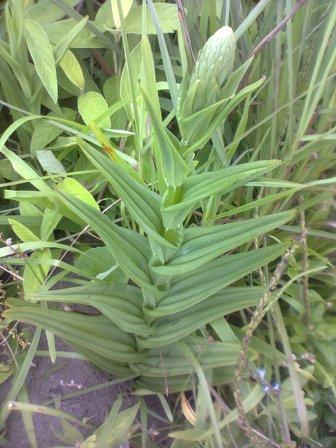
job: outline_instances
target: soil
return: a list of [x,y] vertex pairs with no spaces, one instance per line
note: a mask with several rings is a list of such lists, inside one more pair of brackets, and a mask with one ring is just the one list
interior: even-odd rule
[[[103,423],[115,399],[122,394],[124,398],[124,406],[127,407],[133,404],[134,399],[130,392],[130,384],[125,383],[109,386],[93,392],[84,393],[77,397],[69,399],[61,398],[66,394],[78,391],[83,391],[88,387],[106,383],[114,379],[108,374],[100,371],[86,361],[75,359],[60,358],[53,364],[48,357],[35,357],[26,382],[30,402],[36,404],[42,404],[48,400],[61,401],[61,409],[81,420],[85,419],[96,428]],[[35,432],[39,448],[49,448],[64,445],[55,435],[55,431],[60,430],[60,422],[57,418],[39,414],[34,414],[34,421]],[[4,445],[0,444],[1,448],[31,448],[24,428],[20,412],[13,411],[8,418],[6,436],[8,443]],[[0,403],[4,400],[9,386],[7,382],[2,385],[0,395]],[[63,342],[57,341],[57,349],[64,351],[69,349]],[[94,429],[87,430],[77,427],[87,437]],[[41,348],[46,348],[43,343]]]

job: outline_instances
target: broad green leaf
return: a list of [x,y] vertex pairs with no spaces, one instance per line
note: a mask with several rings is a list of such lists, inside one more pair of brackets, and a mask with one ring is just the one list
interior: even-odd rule
[[8,220],[8,221],[11,226],[14,233],[24,242],[35,242],[39,241],[39,238],[29,229],[23,224],[15,220],[9,219]]
[[149,40],[147,36],[143,36],[141,40],[140,49],[141,47],[141,68],[140,81],[142,85],[148,96],[148,100],[151,104],[153,108],[153,113],[160,117],[161,112],[157,89],[155,73],[155,65],[153,56]]
[[257,305],[265,290],[263,287],[240,287],[232,288],[228,287],[214,295],[209,297],[208,299],[189,308],[187,314],[183,311],[172,315],[168,317],[159,319],[150,337],[139,341],[141,347],[149,347],[153,348],[173,343],[182,339],[208,323],[218,318],[245,308]]
[[266,248],[225,256],[207,263],[207,264],[181,277],[177,279],[170,289],[169,293],[159,303],[157,309],[149,309],[145,311],[152,316],[163,316],[172,313],[176,313],[192,306],[202,301],[262,266],[263,266],[282,255],[288,244],[278,244]]
[[189,176],[184,183],[179,194],[179,201],[171,205],[164,195],[163,202],[162,212],[165,227],[167,228],[176,226],[183,221],[193,206],[200,201],[209,197],[215,194],[225,194],[248,182],[261,174],[271,170],[280,165],[279,161],[269,160],[271,161],[260,161],[232,166],[221,170],[217,170]]
[[[85,27],[88,18],[82,18],[82,23],[71,18],[58,21],[48,24],[44,27],[49,39],[51,43],[55,44],[55,49],[60,42],[65,38],[67,42],[65,46],[62,42],[62,46],[65,51],[69,48],[101,48],[106,45]],[[59,54],[63,56],[63,52],[57,52],[56,56],[58,60]]]
[[[25,295],[34,294],[40,289],[43,284],[48,273],[50,267],[50,263],[51,255],[50,249],[44,249],[44,250],[33,252],[30,257],[26,259],[26,264],[24,269],[23,278],[23,287]],[[38,264],[34,263],[37,259]]]
[[42,150],[62,133],[62,130],[52,125],[46,120],[43,119],[38,122],[33,132],[31,140],[30,149],[31,154],[36,154],[36,151]]
[[31,86],[27,79],[27,75],[22,64],[14,58],[9,53],[2,42],[0,44],[0,55],[7,63],[11,68],[14,73],[16,78],[19,83],[26,98],[30,98],[32,95]]
[[268,161],[261,161],[242,164],[219,170],[190,176],[184,183],[182,198],[179,204],[173,205],[168,208],[172,210],[180,208],[186,205],[191,205],[214,194],[220,193],[222,194],[232,190],[243,184],[249,182],[253,178],[258,176],[262,173],[272,170],[282,163],[277,160],[272,160]]
[[111,1],[105,1],[105,2],[101,4],[97,12],[94,22],[95,27],[102,33],[106,32],[107,29],[111,29],[113,26],[113,21],[111,5]]
[[222,254],[239,246],[255,238],[281,226],[294,217],[295,211],[288,211],[254,219],[209,227],[192,227],[184,231],[184,243],[165,266],[152,267],[153,271],[161,275],[180,275],[189,272]]
[[47,146],[61,134],[63,130],[50,123],[48,119],[53,120],[63,119],[74,120],[76,119],[76,111],[68,108],[61,108],[61,114],[56,114],[52,112],[41,118],[36,125],[33,132],[31,139],[30,148],[30,153],[35,154],[37,150],[43,150]]
[[[105,99],[100,93],[92,91],[84,94],[79,97],[78,102],[78,108],[83,120],[86,125],[88,125],[102,115],[108,110],[108,105]],[[99,126],[103,128],[111,128],[110,118],[106,117],[103,121],[100,121]]]
[[[177,8],[175,4],[159,3],[155,3],[155,7],[159,20],[161,29],[164,33],[168,33],[173,32],[178,29],[179,24]],[[132,8],[129,13],[125,19],[125,29],[126,33],[131,33],[142,34],[142,6],[137,6]],[[146,16],[145,29],[147,34],[156,34],[156,30],[149,10],[147,6],[146,12]]]
[[166,185],[175,188],[181,186],[189,173],[189,169],[182,157],[179,153],[163,125],[161,117],[157,115],[157,113],[147,93],[142,88],[142,94],[145,101],[146,108],[148,109],[155,134],[158,141],[158,145],[154,145],[155,156],[162,172]]
[[293,188],[293,189],[285,191],[271,195],[267,195],[266,197],[253,201],[239,207],[237,207],[222,213],[216,216],[216,219],[221,219],[233,215],[237,215],[245,211],[249,210],[254,209],[259,206],[267,204],[268,205],[277,200],[284,198],[288,196],[293,196],[300,188]]
[[225,119],[224,110],[225,112],[225,105],[229,102],[230,98],[225,98],[212,104],[187,117],[180,121],[181,132],[187,145],[192,146],[194,150],[202,148],[202,147],[212,135],[215,129],[223,123]]
[[87,250],[81,255],[75,259],[75,266],[84,276],[87,275],[95,277],[100,280],[106,281],[109,283],[115,282],[120,283],[126,283],[128,279],[118,266],[116,265],[116,261],[108,247],[97,247]]
[[51,45],[47,35],[42,27],[36,21],[29,19],[25,19],[25,36],[28,48],[35,65],[35,68],[44,86],[54,102],[57,102],[58,95],[58,91],[56,71],[55,61]]
[[3,153],[11,163],[15,172],[19,174],[23,179],[27,180],[36,188],[40,191],[47,194],[52,192],[52,190],[47,184],[47,183],[40,179],[38,173],[32,169],[30,165],[13,152],[4,147],[2,150]]
[[[221,124],[223,124],[226,118],[232,111],[236,107],[249,95],[260,87],[264,82],[266,78],[261,78],[261,79],[239,91],[230,101],[221,108],[218,113],[213,119],[206,130],[205,128],[203,134],[198,134],[194,141],[191,142],[190,146],[186,148],[186,153],[191,153],[204,146],[215,131]],[[190,121],[191,123],[197,119],[202,111],[196,113],[188,118],[186,121]]]
[[[84,28],[86,27],[88,20],[88,16],[81,19],[67,30],[65,30],[65,33],[60,34],[60,38],[55,42],[54,52],[54,56],[57,64],[58,64],[67,51],[71,46],[81,32],[85,32]],[[57,22],[55,25],[63,23],[61,22]]]
[[62,213],[61,215],[57,210],[54,210],[46,208],[44,211],[40,231],[41,229],[41,238],[42,240],[46,240],[50,237],[57,226],[62,217]]
[[[113,106],[114,105],[120,101],[120,86],[121,76],[119,75],[109,77],[104,83],[103,88],[103,93],[109,106]],[[108,3],[107,1],[104,5]]]
[[251,64],[254,58],[253,56],[248,59],[233,72],[231,74],[229,78],[223,88],[223,93],[227,98],[230,97],[235,94],[243,78]]
[[57,184],[57,190],[61,192],[67,193],[72,196],[84,202],[89,205],[93,208],[99,211],[99,206],[90,192],[75,179],[73,178],[67,177]]
[[[26,13],[29,18],[37,22],[41,25],[54,22],[60,19],[64,16],[64,12],[55,4],[50,2],[50,0],[41,0],[36,3],[28,8]],[[64,0],[65,3],[72,7],[76,6],[79,0]]]
[[42,212],[35,206],[31,204],[22,202],[22,203],[19,204],[19,208],[20,214],[21,216],[38,217],[42,217]]
[[78,344],[107,358],[121,362],[138,362],[142,360],[143,356],[135,351],[135,342],[134,337],[129,334],[122,331],[111,322],[113,321],[102,315],[88,315],[71,312],[59,311],[47,309],[42,309],[39,305],[29,304],[22,306],[18,306],[17,300],[13,299],[7,302],[10,307],[3,316],[10,321],[17,320],[26,322],[54,333],[57,336],[71,343]]
[[55,201],[54,203],[55,196],[51,189],[49,193],[32,190],[4,190],[4,198],[7,199],[22,202],[26,202],[38,207],[45,208],[55,209],[56,205]]
[[42,168],[47,172],[53,174],[57,174],[64,173],[65,169],[62,163],[57,159],[52,151],[48,150],[37,150],[36,153],[37,158]]
[[60,302],[66,304],[79,304],[88,305],[96,308],[122,330],[130,333],[142,335],[148,335],[150,330],[145,323],[142,316],[142,295],[140,289],[130,286],[114,284],[96,284],[82,287],[71,288],[49,291],[41,291],[36,294],[31,293],[26,296],[26,300],[32,301],[51,302]]
[[80,65],[76,57],[72,51],[68,50],[64,55],[60,61],[60,66],[70,81],[74,84],[82,91],[84,88],[85,82],[83,73]]
[[157,290],[152,284],[149,274],[148,263],[150,255],[150,250],[148,242],[145,238],[134,232],[116,225],[105,215],[95,210],[83,202],[69,195],[63,196],[62,194],[61,198],[64,204],[73,212],[87,223],[100,237],[111,251],[121,269],[136,283],[147,290],[155,294],[159,294]]
[[163,231],[161,219],[160,204],[160,200],[159,196],[134,178],[117,161],[113,161],[82,140],[78,140],[80,147],[90,160],[109,181],[116,192],[125,204],[129,212],[141,227],[150,235],[165,243],[165,240],[160,235]]
[[[121,21],[118,6],[118,0],[110,0],[111,2],[111,7],[113,19],[114,24],[117,29],[120,29],[121,25]],[[124,1],[120,2],[122,10],[122,14],[124,18],[126,18],[130,10],[133,3],[133,0],[122,0]]]

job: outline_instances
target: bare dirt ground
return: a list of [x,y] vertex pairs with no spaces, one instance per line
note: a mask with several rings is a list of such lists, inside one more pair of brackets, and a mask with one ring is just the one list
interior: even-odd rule
[[[85,419],[96,427],[103,423],[115,399],[122,393],[125,407],[132,405],[134,399],[130,393],[131,389],[130,384],[124,383],[106,387],[96,391],[82,394],[76,398],[64,399],[65,395],[74,392],[82,392],[90,386],[102,385],[114,379],[110,375],[100,371],[84,360],[59,358],[54,365],[48,357],[35,357],[26,382],[30,402],[36,404],[43,404],[50,400],[61,400],[61,410],[71,414],[80,420]],[[60,430],[59,419],[41,414],[34,414],[35,431],[39,448],[49,448],[64,445],[54,434],[54,429]],[[21,417],[21,413],[13,410],[8,419],[6,437],[9,442],[5,445],[0,445],[3,448],[26,448],[30,447]],[[3,383],[0,393],[0,403],[6,395],[9,384]],[[57,341],[58,350],[70,350],[61,341]],[[93,430],[80,430],[87,437]]]

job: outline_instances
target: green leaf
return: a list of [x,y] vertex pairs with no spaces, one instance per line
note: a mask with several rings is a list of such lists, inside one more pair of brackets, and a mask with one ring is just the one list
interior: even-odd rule
[[41,166],[45,171],[49,173],[54,174],[64,173],[65,169],[63,165],[55,156],[52,151],[48,150],[37,150],[36,153],[37,158]]
[[55,61],[52,48],[47,35],[42,27],[36,21],[29,19],[25,19],[25,36],[28,48],[35,65],[35,68],[44,86],[54,102],[57,102],[58,95],[58,91],[56,70]]
[[56,60],[60,59],[68,48],[100,48],[105,46],[87,27],[88,17],[83,17],[80,22],[71,18],[58,21],[48,24],[44,27],[49,39],[51,43],[55,44],[55,52]]
[[158,141],[158,145],[154,145],[155,156],[163,174],[164,180],[167,186],[178,187],[183,183],[189,173],[189,169],[173,143],[171,139],[163,125],[161,117],[158,116],[154,107],[147,93],[146,93],[142,87],[142,94],[145,101],[146,108],[148,109],[155,134]]
[[58,311],[54,310],[40,308],[39,305],[29,304],[19,306],[16,300],[13,299],[7,302],[10,307],[4,314],[4,317],[10,321],[17,320],[28,323],[47,330],[67,341],[88,349],[108,359],[115,360],[121,362],[138,362],[142,360],[143,356],[135,351],[135,341],[133,336],[122,331],[112,323],[110,319],[102,315],[97,316],[93,315],[86,315],[73,312]]
[[184,231],[184,241],[182,245],[166,265],[151,268],[158,274],[170,276],[183,274],[187,273],[224,253],[237,247],[255,238],[283,225],[294,217],[296,211],[289,211],[254,219],[209,227],[192,227]]
[[60,302],[66,304],[79,304],[88,305],[96,308],[122,330],[130,333],[142,335],[148,335],[150,330],[145,323],[142,316],[142,295],[140,289],[130,286],[115,284],[94,284],[88,286],[49,291],[41,291],[36,294],[31,293],[26,296],[26,300],[32,301],[51,302]]
[[43,215],[41,226],[41,239],[44,240],[48,240],[48,239],[51,235],[55,229],[62,217],[62,213],[61,215],[57,210],[54,210],[46,208]]
[[23,224],[17,221],[12,219],[8,219],[8,221],[11,226],[14,233],[24,242],[35,242],[39,241],[39,238],[29,229]]
[[187,314],[183,311],[158,320],[157,324],[153,330],[153,334],[148,339],[139,339],[140,347],[153,348],[171,344],[182,339],[208,323],[218,318],[237,311],[253,306],[257,305],[265,289],[262,287],[238,287],[232,288],[228,287],[214,295],[210,296],[208,299],[189,308]]
[[[210,429],[203,430],[196,428],[173,432],[169,434],[171,437],[183,440],[192,441],[197,441],[206,439],[212,436],[214,431],[214,429],[211,425]],[[262,400],[265,395],[265,392],[263,388],[260,384],[257,384],[247,396],[243,401],[243,407],[245,414],[255,409],[258,403]],[[233,409],[235,410],[230,411],[218,425],[221,430],[231,423],[236,421],[239,416],[237,409]]]
[[56,187],[57,191],[67,193],[72,196],[77,198],[89,205],[93,208],[99,211],[100,210],[99,206],[90,192],[75,179],[68,177],[58,183]]
[[[119,412],[122,402],[121,396],[114,403],[111,410],[104,423],[96,430],[94,434],[84,441],[80,448],[90,448],[102,446],[116,447],[122,446],[123,442],[127,442],[130,438],[133,423],[139,410],[139,403],[121,412]],[[136,424],[134,428],[137,428]]]
[[157,87],[155,73],[155,65],[153,56],[149,40],[147,36],[143,36],[141,40],[140,46],[141,52],[141,70],[140,77],[141,83],[148,96],[148,100],[153,108],[153,113],[160,117],[161,112],[159,100],[157,91]]
[[43,284],[48,273],[50,266],[51,254],[50,249],[45,249],[40,251],[34,252],[27,258],[26,263],[24,270],[23,277],[23,288],[26,295],[33,294],[39,290]]
[[[119,13],[118,5],[118,1],[116,0],[110,0],[111,2],[111,7],[113,19],[114,24],[117,29],[120,29],[121,25],[121,21]],[[122,14],[125,19],[129,13],[130,10],[133,3],[133,0],[123,0],[121,4],[122,6]]]
[[50,123],[48,119],[53,120],[63,119],[74,120],[76,119],[76,111],[68,108],[61,108],[61,116],[52,112],[47,115],[39,120],[35,127],[31,138],[30,149],[31,154],[35,154],[37,150],[43,150],[47,146],[61,134],[63,130]]
[[79,138],[78,143],[83,151],[89,159],[109,181],[116,192],[125,204],[130,214],[135,220],[149,235],[166,245],[171,246],[164,238],[160,236],[163,232],[160,207],[160,197],[155,193],[138,181],[125,170],[123,165],[119,164],[118,161],[113,161]]
[[33,133],[31,138],[30,149],[31,154],[36,154],[36,151],[42,150],[62,133],[62,130],[50,124],[47,120],[44,119],[39,121],[34,129]]
[[170,206],[169,209],[180,208],[186,205],[192,205],[214,194],[218,193],[223,194],[231,191],[241,185],[248,182],[253,178],[273,169],[281,164],[281,162],[277,160],[271,160],[267,161],[261,161],[242,164],[223,169],[190,176],[185,182],[183,188],[183,193],[181,201],[179,204]]
[[104,280],[110,283],[115,282],[122,283],[126,283],[128,279],[118,266],[116,265],[116,261],[108,247],[96,247],[86,251],[75,259],[75,266],[84,276],[87,275],[95,277],[100,280]]
[[2,150],[3,153],[11,163],[16,173],[17,173],[26,180],[30,182],[35,188],[44,193],[48,194],[52,193],[52,189],[48,186],[46,182],[39,178],[39,176],[36,171],[32,169],[30,165],[13,152],[4,147]]
[[[88,19],[88,15],[77,22],[73,22],[69,29],[65,29],[64,32],[60,33],[59,38],[51,42],[55,43],[54,51],[54,55],[57,65],[70,47],[73,46],[74,41],[76,41],[77,36],[80,38],[81,33],[89,32],[85,28],[87,25]],[[62,25],[63,22],[66,22],[71,25],[71,19],[70,23],[67,21],[60,21],[55,23],[54,25]]]
[[[97,92],[92,91],[84,94],[79,97],[78,102],[78,109],[80,113],[85,124],[88,125],[102,115],[108,110],[108,105],[106,101],[102,95]],[[100,121],[99,126],[103,128],[111,128],[110,118],[105,116],[104,120]]]
[[59,196],[65,205],[79,217],[92,227],[92,228],[100,237],[111,251],[119,266],[126,274],[129,277],[140,286],[153,293],[158,294],[157,290],[153,285],[149,275],[148,261],[151,254],[148,242],[145,238],[134,232],[116,225],[105,215],[98,212],[83,202],[68,195]]
[[70,81],[78,87],[81,91],[84,90],[85,82],[83,73],[80,65],[74,53],[68,50],[64,55],[60,61],[60,66]]
[[[214,433],[214,437],[218,448],[224,448],[222,443],[222,439],[218,425],[217,416],[214,408],[214,404],[211,395],[207,379],[204,371],[198,359],[188,346],[188,345],[183,342],[179,342],[178,346],[181,351],[188,361],[189,360],[192,364],[193,368],[197,375],[199,384],[198,387],[197,407],[199,412],[198,413],[198,418],[196,422],[196,427],[203,427],[202,423],[199,422],[200,419],[199,414],[203,407],[207,408],[206,409],[206,414],[208,414],[210,418],[212,428]],[[202,406],[200,406],[200,398],[202,398]],[[207,416],[204,415],[204,421]]]
[[[246,97],[257,89],[265,82],[265,78],[261,78],[261,79],[239,91],[228,103],[224,105],[224,107],[220,108],[218,114],[213,118],[208,127],[204,130],[202,134],[198,134],[194,141],[191,142],[190,146],[186,148],[186,153],[191,153],[200,148],[202,148],[220,125],[223,124],[226,118]],[[186,122],[190,121],[191,123],[201,116],[202,111],[200,111],[187,118]]]
[[[64,16],[64,12],[55,4],[51,3],[50,0],[41,0],[37,3],[36,3],[28,8],[26,13],[29,18],[37,22],[42,25],[54,22],[60,19]],[[66,4],[72,7],[76,6],[79,0],[64,0]]]
[[[155,3],[155,8],[159,19],[160,25],[162,32],[167,33],[173,32],[177,29],[179,24],[177,8],[175,4],[159,3]],[[142,34],[143,29],[142,24],[142,6],[136,6],[130,10],[129,14],[125,18],[125,29],[126,33],[131,33]],[[146,12],[146,16],[145,29],[147,34],[156,34],[156,29],[153,22],[150,12],[147,5]]]
[[232,166],[221,170],[217,170],[189,176],[184,183],[179,196],[179,201],[171,205],[164,196],[162,211],[164,224],[167,228],[175,226],[182,222],[188,214],[191,208],[197,203],[203,199],[215,194],[225,194],[248,182],[261,174],[273,169],[282,163],[274,159],[269,161],[260,161]]
[[56,248],[67,251],[72,252],[80,253],[79,250],[71,246],[63,244],[53,242],[39,241],[35,241],[37,242],[22,243],[4,247],[0,248],[0,257],[5,257],[9,255],[13,255],[15,252],[22,253],[26,251],[30,251],[48,248]]
[[192,306],[202,301],[262,266],[263,266],[282,255],[287,247],[287,244],[278,244],[269,247],[238,254],[225,256],[207,263],[207,264],[195,270],[191,274],[187,274],[176,280],[170,289],[168,295],[161,300],[156,309],[149,309],[145,311],[152,316],[163,316],[172,313],[176,313]]

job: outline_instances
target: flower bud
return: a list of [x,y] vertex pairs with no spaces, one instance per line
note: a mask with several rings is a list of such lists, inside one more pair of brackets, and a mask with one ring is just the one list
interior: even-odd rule
[[218,86],[220,88],[231,72],[233,67],[235,54],[236,39],[232,29],[227,26],[223,26],[208,39],[200,53],[192,74],[190,82],[191,85],[197,81],[198,79],[204,81],[205,85],[209,85],[214,78]]

